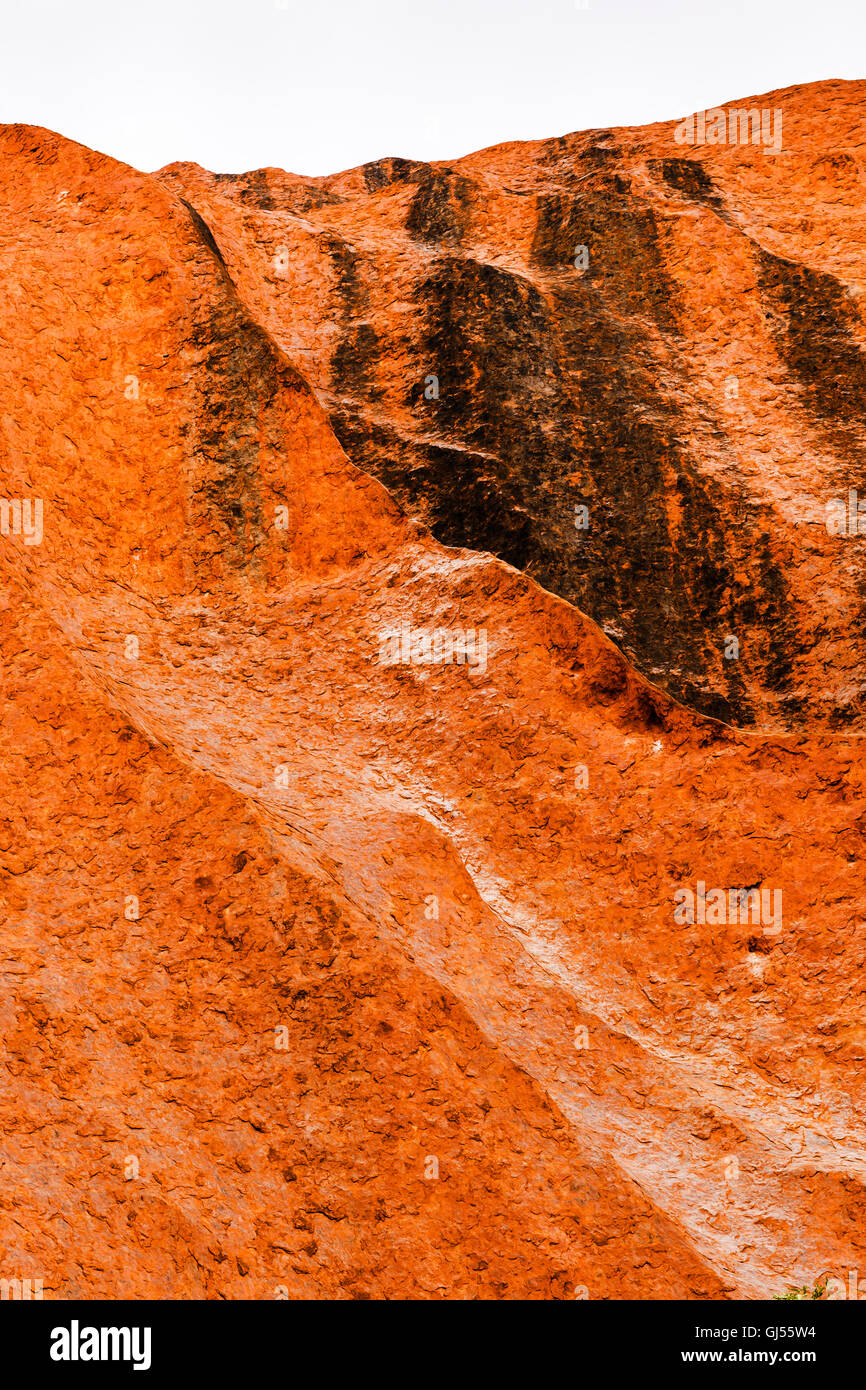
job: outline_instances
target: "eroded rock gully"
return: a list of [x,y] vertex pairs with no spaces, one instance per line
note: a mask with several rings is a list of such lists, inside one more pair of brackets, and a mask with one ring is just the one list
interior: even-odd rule
[[[738,103],[784,110],[784,150],[676,145],[674,123],[493,148],[446,166],[390,159],[317,181],[268,170],[233,178],[182,164],[147,176],[39,128],[2,127],[2,496],[44,502],[42,543],[0,538],[2,1036],[1,1274],[44,1279],[45,1297],[748,1298],[864,1265],[863,976],[862,540],[827,533],[824,502],[857,487],[862,430],[863,83],[824,83]],[[782,891],[782,923],[678,921],[676,894],[698,886]],[[485,661],[381,663],[383,632],[483,631]]]

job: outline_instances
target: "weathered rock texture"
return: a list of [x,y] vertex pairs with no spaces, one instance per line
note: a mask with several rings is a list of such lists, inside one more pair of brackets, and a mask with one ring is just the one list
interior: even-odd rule
[[[269,170],[233,179],[183,165],[147,176],[35,127],[3,127],[0,486],[4,497],[44,499],[43,542],[0,537],[2,1031],[0,1277],[43,1278],[47,1297],[758,1298],[824,1272],[866,1268],[862,864],[866,785],[856,694],[863,680],[861,540],[827,535],[823,502],[860,483],[863,84],[829,83],[741,103],[784,108],[785,152],[678,147],[672,125],[501,147],[443,167],[391,160],[318,182]],[[699,882],[783,892],[782,928],[675,922],[674,893]],[[486,630],[487,666],[379,663],[380,633],[398,625]],[[587,503],[591,527],[576,535],[573,506]],[[569,265],[578,244],[591,250],[586,274]],[[724,660],[726,635],[739,636],[740,662]]]
[[[674,141],[674,124],[579,133],[547,142],[503,145],[445,166],[390,158],[325,180],[301,179],[270,168],[236,178],[173,165],[162,175],[207,221],[241,298],[313,385],[345,450],[445,543],[493,552],[591,615],[650,679],[690,706],[745,728],[863,727],[866,579],[862,547],[826,533],[825,503],[859,486],[866,433],[866,375],[863,274],[866,239],[864,84],[839,82],[777,92],[728,106],[781,112],[782,154],[748,144],[683,145]],[[589,530],[575,529],[576,506],[589,508]],[[739,640],[739,660],[724,657],[729,635]]]

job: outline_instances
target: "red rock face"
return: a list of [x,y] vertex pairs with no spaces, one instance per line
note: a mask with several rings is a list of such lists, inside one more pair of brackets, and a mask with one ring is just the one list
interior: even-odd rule
[[146,176],[38,128],[4,127],[3,297],[0,301],[3,497],[42,502],[42,536],[2,535],[0,901],[4,955],[2,1278],[43,1278],[46,1297],[745,1298],[864,1265],[862,832],[866,810],[859,713],[862,538],[828,532],[824,503],[857,487],[862,423],[862,84],[827,83],[736,104],[783,111],[782,154],[758,146],[677,144],[674,124],[500,147],[444,167],[391,160],[319,181],[268,170],[234,179],[182,165]]
[[863,727],[863,547],[826,530],[826,505],[860,487],[866,391],[862,297],[864,124],[862,83],[829,82],[727,104],[723,144],[717,117],[677,135],[676,124],[579,133],[551,141],[500,146],[445,166],[390,159],[328,179],[304,180],[268,169],[234,178],[179,164],[162,172],[164,182],[195,206],[208,224],[243,301],[314,387],[345,450],[445,543],[493,552],[591,615],[649,679],[689,706],[741,727],[794,729]]

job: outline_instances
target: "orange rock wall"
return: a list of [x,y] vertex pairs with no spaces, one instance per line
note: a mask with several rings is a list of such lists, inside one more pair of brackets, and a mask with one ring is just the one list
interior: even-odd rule
[[[860,675],[859,543],[825,533],[823,493],[848,483],[859,425],[827,383],[846,366],[851,413],[858,405],[857,249],[863,202],[849,175],[862,129],[862,85],[826,84],[782,94],[792,152],[775,165],[759,151],[702,151],[717,192],[694,195],[694,171],[652,172],[671,150],[672,125],[497,148],[447,167],[380,165],[315,182],[272,171],[232,179],[183,166],[145,176],[37,128],[3,127],[1,495],[44,500],[44,539],[0,536],[2,1026],[0,1276],[40,1278],[49,1298],[749,1298],[863,1265],[863,766],[857,709],[827,688]],[[842,285],[845,314],[825,326],[824,376],[811,387],[777,346],[782,327],[760,315],[754,270],[763,252]],[[412,394],[426,364],[413,325],[448,304],[462,329],[463,402],[428,421]],[[696,883],[783,892],[782,924],[678,922],[675,894]],[[381,663],[381,635],[399,627],[485,632],[483,664]],[[618,437],[613,425],[644,381],[646,419],[664,407],[685,441],[670,468],[659,465],[660,434]],[[551,249],[574,233],[578,208],[607,250],[590,281],[550,264]],[[538,569],[573,501],[593,488],[587,558],[563,545],[558,576]],[[616,401],[602,409],[603,378],[582,392],[578,325],[617,351]],[[631,541],[612,503],[629,472],[667,528]],[[523,553],[448,529],[488,515],[522,528]],[[681,586],[704,546],[741,577],[715,609],[713,576]],[[735,692],[717,644],[735,614],[745,654]],[[688,530],[676,476],[713,504],[703,534]],[[678,289],[675,325],[652,289],[659,266]],[[641,194],[618,223],[608,202],[619,178]],[[527,325],[544,321],[545,365],[522,346]],[[647,205],[657,226],[658,261],[646,260]],[[809,493],[810,525],[785,520]],[[741,384],[733,403],[717,387],[733,371]],[[734,526],[741,504],[754,519],[744,540]],[[790,277],[777,291],[797,322]],[[771,568],[750,563],[753,532]],[[549,452],[521,454],[519,431]]]

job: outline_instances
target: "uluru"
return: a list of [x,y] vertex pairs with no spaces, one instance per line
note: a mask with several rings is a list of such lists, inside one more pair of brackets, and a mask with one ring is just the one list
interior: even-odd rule
[[770,91],[654,123],[503,143],[448,162],[386,156],[330,176],[212,172],[186,160],[146,173],[38,125],[1,126],[0,436],[0,932],[3,936],[0,1275],[38,1281],[49,1299],[758,1300],[866,1268],[864,883],[866,680],[866,82],[830,80]]

